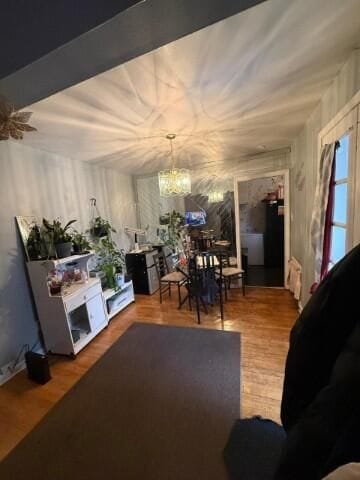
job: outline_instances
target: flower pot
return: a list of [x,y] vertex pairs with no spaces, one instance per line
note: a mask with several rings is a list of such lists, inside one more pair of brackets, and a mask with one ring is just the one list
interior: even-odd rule
[[53,284],[55,285],[50,285],[50,294],[53,295],[59,295],[61,293],[62,285],[60,284]]
[[58,258],[64,258],[70,256],[71,256],[72,246],[72,242],[65,242],[67,243],[63,243],[55,244],[55,248]]
[[82,252],[82,248],[81,245],[74,243],[73,246],[73,252],[76,254],[80,254]]
[[107,230],[102,227],[93,227],[91,230],[91,234],[96,237],[101,238],[107,236]]

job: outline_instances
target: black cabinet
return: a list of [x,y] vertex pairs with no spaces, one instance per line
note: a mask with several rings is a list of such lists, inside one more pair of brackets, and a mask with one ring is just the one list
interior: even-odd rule
[[266,200],[265,203],[266,208],[265,219],[264,248],[264,261],[265,267],[275,267],[279,268],[284,266],[284,200]]
[[159,282],[158,277],[154,263],[153,255],[157,253],[157,249],[150,252],[134,253],[127,253],[125,257],[127,273],[130,274],[133,282],[134,292],[138,294],[153,294],[159,287]]

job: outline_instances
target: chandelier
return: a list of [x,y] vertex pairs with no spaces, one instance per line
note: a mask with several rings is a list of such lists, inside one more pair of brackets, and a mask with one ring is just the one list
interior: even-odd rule
[[170,141],[171,151],[171,156],[172,164],[171,169],[163,170],[158,173],[159,186],[160,192],[160,197],[180,196],[184,196],[191,193],[191,181],[190,170],[183,168],[175,168],[174,163],[173,145],[172,142],[177,136],[174,134],[169,134],[165,137]]
[[208,203],[215,203],[222,202],[224,199],[224,194],[222,191],[218,190],[213,190],[209,192],[208,197]]

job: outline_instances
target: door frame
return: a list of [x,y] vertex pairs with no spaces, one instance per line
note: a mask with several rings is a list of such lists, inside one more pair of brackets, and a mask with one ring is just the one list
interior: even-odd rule
[[282,169],[280,170],[266,170],[250,173],[239,174],[234,179],[234,190],[235,212],[236,238],[236,243],[237,263],[241,269],[242,268],[241,255],[241,231],[240,220],[239,197],[239,182],[247,181],[260,178],[265,178],[282,175],[284,179],[284,284],[283,288],[287,288],[288,268],[289,270],[288,262],[290,258],[290,178],[289,169]]

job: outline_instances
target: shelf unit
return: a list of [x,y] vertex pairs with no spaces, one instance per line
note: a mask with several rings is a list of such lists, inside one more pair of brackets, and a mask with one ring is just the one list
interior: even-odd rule
[[56,354],[62,354],[74,356],[83,348],[102,330],[108,325],[108,319],[104,297],[102,292],[100,280],[92,277],[86,283],[75,283],[64,289],[61,294],[51,296],[47,282],[47,277],[49,272],[57,269],[61,266],[65,267],[71,264],[88,273],[88,262],[94,255],[90,253],[85,255],[74,255],[63,259],[31,261],[27,263],[28,271],[38,315],[47,351]]
[[133,285],[132,281],[129,281],[119,288],[119,290],[109,289],[104,290],[103,294],[106,305],[108,317],[109,320],[119,313],[130,304],[135,301]]

